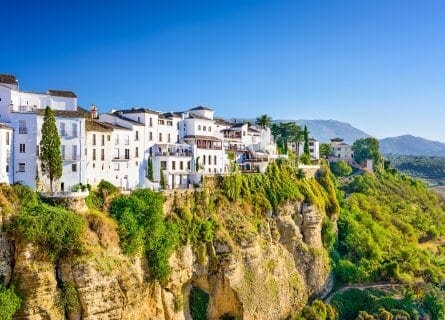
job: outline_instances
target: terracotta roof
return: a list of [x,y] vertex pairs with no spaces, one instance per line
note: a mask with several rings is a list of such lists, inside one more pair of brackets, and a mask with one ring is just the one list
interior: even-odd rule
[[78,106],[77,109],[77,111],[81,112],[85,118],[90,118],[91,116],[90,110],[89,112],[88,110]]
[[[79,111],[63,110],[52,110],[55,117],[70,118],[84,118],[84,114],[83,113]],[[35,112],[37,115],[44,116],[45,112],[45,109],[35,109]]]
[[74,94],[75,93],[71,91],[59,90],[48,90],[48,94],[52,96],[66,97],[71,98],[76,98],[78,97]]
[[7,129],[12,130],[12,127],[10,127],[4,124],[0,123],[0,128],[3,129]]
[[113,128],[112,127],[112,126],[106,123],[91,119],[87,119],[85,123],[86,124],[85,129],[87,131],[109,132],[111,132]]
[[206,107],[202,106],[198,106],[196,107],[195,107],[191,109],[189,109],[189,111],[193,111],[202,110],[214,111],[213,109]]
[[17,80],[15,76],[14,75],[4,74],[0,74],[0,83],[9,84],[17,84]]
[[215,116],[214,120],[216,124],[222,125],[226,125],[228,126],[232,124],[229,121],[222,118],[216,118]]

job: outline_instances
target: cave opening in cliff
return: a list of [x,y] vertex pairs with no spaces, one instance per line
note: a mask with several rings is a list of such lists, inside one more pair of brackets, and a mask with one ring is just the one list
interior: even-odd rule
[[193,320],[207,320],[207,310],[209,303],[210,297],[208,293],[198,287],[192,287],[190,291],[189,302],[190,314]]

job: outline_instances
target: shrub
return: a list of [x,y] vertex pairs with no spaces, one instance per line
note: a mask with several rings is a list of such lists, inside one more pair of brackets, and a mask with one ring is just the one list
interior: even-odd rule
[[190,311],[191,316],[193,320],[206,320],[207,318],[207,309],[209,301],[209,296],[206,292],[201,289],[196,287],[192,287],[190,291],[189,303]]
[[163,212],[163,195],[147,189],[141,189],[133,192],[129,195],[122,195],[114,199],[110,207],[110,211],[117,221],[119,228],[119,234],[122,248],[125,254],[132,255],[141,253],[145,253],[151,271],[155,277],[161,282],[166,281],[170,271],[168,263],[168,259],[171,254],[179,242],[179,231],[176,225],[172,222],[165,220]]
[[34,243],[40,246],[53,260],[57,260],[62,257],[80,253],[82,249],[81,237],[85,226],[85,220],[73,212],[60,208],[54,207],[44,204],[39,204],[31,208],[23,208],[20,213],[16,218],[14,224],[15,229],[24,241]]
[[0,319],[5,320],[12,320],[14,315],[19,309],[21,305],[22,300],[15,291],[14,287],[7,289],[0,285]]

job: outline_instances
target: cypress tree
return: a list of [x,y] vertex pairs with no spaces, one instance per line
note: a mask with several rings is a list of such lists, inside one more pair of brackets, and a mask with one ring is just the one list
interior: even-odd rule
[[153,181],[153,161],[151,157],[148,159],[147,172],[147,178],[151,181]]
[[304,154],[310,156],[309,141],[309,133],[306,125],[305,125],[303,134],[304,136]]
[[165,177],[162,169],[160,169],[160,183],[161,189],[166,189],[166,186]]
[[42,174],[47,176],[50,181],[50,187],[52,193],[53,191],[53,181],[59,179],[62,175],[62,166],[61,143],[56,124],[56,121],[53,112],[50,107],[46,107],[43,121],[42,130],[42,139],[40,142],[40,156],[41,168]]

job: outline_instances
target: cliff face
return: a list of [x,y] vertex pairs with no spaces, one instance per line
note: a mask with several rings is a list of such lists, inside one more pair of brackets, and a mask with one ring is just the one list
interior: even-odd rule
[[[0,236],[0,278],[5,286],[14,283],[24,297],[22,308],[16,315],[16,319],[132,319],[191,319],[189,301],[190,291],[194,288],[200,288],[210,296],[206,315],[210,319],[218,319],[223,315],[230,315],[240,319],[284,319],[301,309],[306,303],[309,296],[322,293],[329,281],[329,264],[327,254],[322,245],[321,235],[322,219],[325,214],[315,207],[296,200],[281,206],[267,218],[255,222],[249,218],[249,210],[239,205],[229,204],[220,213],[222,224],[220,234],[212,243],[180,246],[169,259],[172,271],[167,282],[161,285],[151,277],[144,258],[130,258],[120,254],[117,227],[106,218],[88,216],[88,229],[84,240],[87,250],[78,257],[65,257],[57,261],[51,261],[36,245],[22,243],[20,237],[7,236],[4,231]],[[166,206],[167,215],[173,209],[167,201]]]

